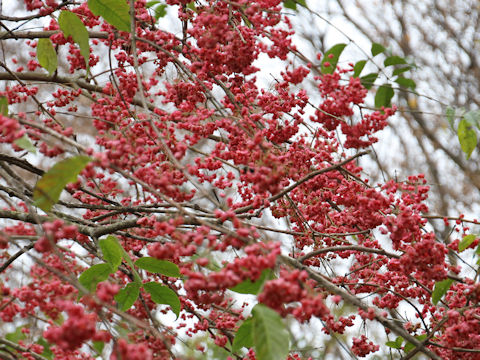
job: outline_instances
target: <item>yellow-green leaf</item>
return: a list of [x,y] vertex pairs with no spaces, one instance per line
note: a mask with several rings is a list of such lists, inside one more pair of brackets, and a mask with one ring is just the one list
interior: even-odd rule
[[472,124],[471,126],[463,117],[458,126],[457,133],[458,137],[461,147],[462,151],[466,154],[466,158],[469,159],[473,151],[477,145],[477,137],[475,132],[472,128]]
[[71,35],[73,39],[79,46],[81,55],[82,55],[85,61],[88,70],[89,64],[90,49],[89,44],[89,37],[88,32],[85,26],[79,17],[75,14],[69,11],[62,11],[59,16],[58,21],[60,27],[66,39]]
[[252,336],[257,360],[271,360],[286,359],[289,353],[289,334],[280,316],[277,312],[262,304],[257,304],[252,310],[253,319]]
[[139,295],[139,291],[142,283],[136,282],[132,282],[127,284],[125,288],[121,289],[114,298],[118,304],[121,311],[125,311],[129,309],[134,304],[137,299]]
[[323,57],[321,61],[321,73],[324,74],[332,74],[336,69],[337,64],[340,56],[346,46],[346,44],[341,43],[335,45],[326,52]]
[[79,278],[79,281],[88,291],[92,292],[96,290],[97,284],[108,279],[108,277],[112,272],[113,270],[109,264],[103,263],[101,264],[97,264],[92,266],[81,274]]
[[34,145],[31,142],[28,136],[26,135],[25,135],[20,138],[15,140],[14,143],[21,148],[31,153],[36,154],[36,149]]
[[436,305],[440,299],[444,296],[451,286],[454,280],[450,279],[446,279],[446,280],[436,282],[431,296],[433,305]]
[[63,160],[57,163],[48,171],[47,171],[37,183],[34,189],[33,198],[37,207],[47,212],[51,210],[52,206],[57,202],[64,187],[69,183],[76,182],[78,175],[92,159],[86,156],[77,156]]
[[8,116],[8,101],[7,97],[3,96],[1,96],[0,99],[0,115],[7,116]]
[[123,249],[114,236],[108,236],[108,237],[99,241],[99,245],[102,251],[104,259],[110,264],[115,272],[121,263],[123,255]]
[[476,235],[472,234],[471,234],[463,237],[461,241],[459,243],[458,248],[459,252],[461,252],[468,248],[474,241],[477,237]]
[[180,301],[178,297],[173,290],[167,287],[155,282],[148,282],[143,285],[145,291],[149,293],[153,301],[158,304],[164,304],[169,305],[178,318],[181,306]]
[[234,287],[229,290],[239,293],[246,294],[251,294],[255,295],[259,293],[263,286],[266,280],[270,280],[274,277],[273,273],[271,269],[265,269],[262,273],[260,277],[256,281],[252,281],[248,279],[240,283]]
[[180,277],[180,273],[179,269],[177,265],[169,261],[161,260],[151,257],[142,257],[135,262],[135,266],[152,273],[158,273],[166,276],[173,277]]
[[37,50],[37,57],[39,64],[51,74],[57,69],[58,62],[57,59],[57,54],[50,39],[46,38],[38,39]]
[[128,3],[124,0],[88,0],[88,6],[90,10],[94,15],[103,17],[107,22],[115,27],[119,30],[127,32],[131,31],[130,30],[130,22],[129,7]]
[[253,347],[252,327],[253,325],[253,318],[247,318],[238,329],[233,342],[232,346],[232,350],[235,352],[239,351],[242,347],[249,348]]

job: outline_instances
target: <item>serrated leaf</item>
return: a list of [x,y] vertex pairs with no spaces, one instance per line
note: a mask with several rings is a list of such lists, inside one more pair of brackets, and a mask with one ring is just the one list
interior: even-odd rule
[[378,73],[370,73],[360,78],[362,86],[366,88],[366,89],[370,89],[373,85],[378,76]]
[[434,289],[431,296],[433,305],[436,305],[440,300],[446,293],[450,288],[453,283],[453,279],[448,279],[441,281],[437,281],[435,284]]
[[1,96],[0,99],[0,115],[7,116],[8,116],[8,101],[7,97],[3,96]]
[[366,60],[362,60],[355,63],[354,68],[354,72],[352,76],[352,77],[357,78],[360,74],[364,68],[366,64],[367,61]]
[[[336,69],[337,64],[340,56],[346,46],[346,44],[341,43],[335,45],[326,52],[323,57],[321,61],[321,73],[324,74],[332,74]],[[325,62],[329,62],[329,66],[325,66]]]
[[459,252],[461,252],[468,248],[475,240],[477,237],[477,235],[471,234],[463,237],[461,241],[459,243],[458,248]]
[[108,237],[99,241],[99,245],[102,251],[103,256],[105,260],[111,265],[114,271],[116,271],[121,263],[123,254],[123,249],[114,236],[108,236]]
[[79,278],[79,282],[90,292],[94,292],[98,284],[99,283],[108,279],[109,275],[111,274],[113,270],[110,264],[103,263],[101,264],[97,264],[92,266],[81,274]]
[[460,145],[462,150],[466,155],[467,160],[469,159],[473,151],[476,147],[477,143],[477,137],[475,132],[472,128],[472,125],[469,124],[468,121],[462,118],[458,126],[457,133]]
[[449,123],[452,129],[454,128],[455,112],[456,112],[455,109],[449,106],[449,107],[446,108],[446,116],[447,120]]
[[391,57],[387,57],[384,61],[384,66],[390,66],[403,64],[407,64],[407,61],[403,58],[399,56],[389,56]]
[[411,79],[399,76],[394,81],[400,85],[400,86],[414,90],[416,87],[416,82]]
[[127,32],[131,31],[130,30],[130,21],[129,6],[125,0],[88,0],[88,6],[90,10],[94,15],[103,17],[107,22],[115,27],[119,30]]
[[371,52],[372,56],[375,56],[386,51],[386,48],[382,45],[378,43],[373,43],[371,47]]
[[89,58],[90,54],[89,39],[89,35],[87,30],[85,26],[79,17],[75,14],[69,11],[64,10],[60,14],[58,20],[58,24],[64,35],[67,39],[70,35],[79,46],[81,55],[83,56],[87,69],[89,68]]
[[277,312],[262,304],[257,304],[252,310],[253,321],[252,332],[253,342],[257,360],[273,360],[286,359],[289,353],[289,334],[280,316]]
[[164,304],[169,305],[178,318],[180,311],[181,306],[180,301],[178,297],[173,290],[167,287],[155,282],[150,282],[143,285],[145,291],[149,293],[153,301],[158,304]]
[[391,100],[394,96],[394,92],[390,84],[385,84],[381,86],[380,86],[377,91],[375,97],[375,107],[378,108],[384,107],[387,108],[391,106]]
[[161,260],[151,257],[142,257],[135,262],[135,266],[152,273],[156,273],[171,277],[180,277],[181,275],[179,269],[177,265],[169,261]]
[[248,279],[238,284],[234,287],[229,289],[232,291],[243,294],[250,294],[257,295],[262,288],[266,280],[271,280],[274,276],[271,269],[265,269],[262,273],[260,277],[256,281],[252,281]]
[[40,65],[49,72],[50,76],[57,68],[58,64],[57,58],[57,54],[50,39],[48,38],[42,38],[38,40],[37,47],[37,58]]
[[139,296],[140,292],[141,283],[137,282],[132,282],[128,284],[115,295],[115,300],[118,304],[120,310],[125,311],[131,308],[131,307],[135,302]]
[[33,198],[35,202],[35,205],[46,212],[50,211],[53,205],[58,202],[61,192],[68,183],[76,182],[79,174],[92,159],[86,156],[76,156],[58,162],[39,179],[34,189]]
[[31,153],[36,154],[36,149],[34,145],[31,142],[28,136],[26,135],[25,135],[20,138],[15,140],[14,143],[21,148]]
[[253,339],[252,335],[253,323],[253,319],[248,317],[241,325],[238,329],[233,341],[232,348],[233,352],[239,351],[242,347],[249,348],[253,347]]

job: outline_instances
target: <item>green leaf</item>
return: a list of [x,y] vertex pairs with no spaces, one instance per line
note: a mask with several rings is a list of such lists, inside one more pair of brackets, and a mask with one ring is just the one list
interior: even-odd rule
[[57,163],[39,179],[34,189],[33,198],[35,202],[35,205],[46,212],[50,211],[53,205],[58,202],[61,192],[68,183],[76,182],[79,174],[92,159],[86,156],[76,156],[61,161]]
[[49,360],[52,360],[54,357],[54,355],[52,351],[50,350],[51,344],[46,341],[43,337],[40,337],[36,343],[42,346],[43,346],[43,351],[41,355],[45,358]]
[[401,349],[402,344],[404,340],[402,337],[397,337],[395,341],[390,341],[386,342],[386,345],[392,348],[397,349]]
[[37,58],[40,65],[49,72],[50,75],[56,70],[58,65],[57,58],[57,54],[50,39],[48,38],[42,38],[38,40],[37,49]]
[[466,155],[467,160],[469,159],[473,151],[476,147],[477,143],[477,137],[475,132],[472,127],[465,118],[462,118],[458,126],[457,133],[460,144],[462,150]]
[[432,302],[435,306],[446,293],[450,288],[453,283],[453,279],[448,279],[441,281],[437,281],[435,284],[434,289],[432,293]]
[[266,280],[270,280],[274,277],[273,273],[271,269],[265,269],[262,273],[260,277],[256,281],[252,281],[248,279],[238,284],[234,287],[229,289],[232,291],[243,294],[250,294],[257,295],[262,288]]
[[63,33],[66,39],[71,35],[73,39],[79,46],[81,55],[83,56],[87,68],[88,70],[89,64],[90,49],[89,44],[89,35],[87,30],[85,26],[79,17],[75,14],[69,11],[62,11],[59,16],[58,21],[59,26]]
[[103,281],[107,280],[113,269],[110,264],[102,263],[98,264],[92,266],[81,274],[79,278],[79,282],[90,292],[94,292],[96,290],[97,284]]
[[116,271],[121,263],[123,254],[123,249],[116,238],[110,235],[106,238],[99,241],[99,245],[102,251],[104,259],[111,265],[114,271]]
[[382,106],[386,108],[391,106],[391,100],[394,96],[394,92],[390,84],[385,84],[381,86],[380,86],[377,91],[375,97],[375,107],[377,108],[381,108]]
[[156,20],[157,20],[166,16],[167,14],[167,10],[166,12],[167,5],[165,4],[161,4],[154,8],[154,12],[155,12],[154,16]]
[[373,85],[378,76],[378,73],[370,73],[360,78],[363,87],[365,87],[366,89],[370,89]]
[[105,344],[105,342],[101,341],[94,341],[92,342],[93,348],[97,353],[100,356],[102,354]]
[[31,153],[36,154],[36,149],[34,145],[31,142],[28,136],[26,135],[25,135],[20,138],[15,140],[14,143],[21,148]]
[[[340,56],[346,46],[347,45],[342,43],[340,44],[336,44],[325,53],[321,61],[321,73],[324,74],[332,74],[336,69],[337,64]],[[328,66],[324,65],[327,61],[330,65]]]
[[464,118],[473,128],[473,126],[479,128],[480,130],[480,111],[478,110],[470,111],[464,114]]
[[257,304],[252,310],[253,319],[252,334],[256,357],[259,360],[273,360],[286,359],[289,353],[289,334],[280,316],[277,312],[262,304]]
[[407,61],[403,58],[399,56],[389,56],[391,57],[387,57],[384,61],[384,66],[390,66],[403,64],[407,64]]
[[19,340],[24,340],[27,338],[25,334],[25,333],[22,332],[22,329],[26,327],[24,326],[20,326],[16,328],[16,330],[5,335],[5,339],[6,339],[17,344]]
[[367,61],[365,60],[360,60],[362,61],[358,61],[354,66],[354,72],[352,76],[355,78],[357,78],[360,74],[364,68],[366,64]]
[[88,6],[90,10],[94,15],[103,17],[107,22],[115,27],[119,30],[127,32],[130,32],[130,21],[129,6],[125,0],[88,0]]
[[455,112],[456,112],[455,109],[449,106],[446,109],[446,116],[447,120],[449,123],[452,129],[454,128]]
[[375,56],[386,51],[386,48],[382,45],[378,43],[373,43],[371,47],[371,52],[372,56]]
[[197,11],[196,4],[195,6],[195,1],[192,1],[187,4],[187,8],[195,12]]
[[283,0],[283,6],[286,8],[294,10],[297,10],[297,3],[293,0]]
[[253,318],[247,318],[242,324],[237,331],[233,342],[232,347],[233,352],[238,352],[242,347],[249,348],[253,347],[253,339],[252,335],[253,323]]
[[[407,342],[404,347],[404,352],[407,353],[414,349],[415,347],[416,346],[411,343]],[[427,338],[427,334],[423,334],[421,335],[415,336],[416,339],[421,342]]]
[[396,76],[401,74],[412,69],[412,68],[409,64],[408,66],[402,67],[397,68],[393,70],[392,75],[392,76]]
[[178,318],[180,311],[181,306],[180,301],[177,295],[169,288],[158,283],[154,282],[150,282],[143,285],[146,292],[150,293],[152,300],[156,303],[169,305]]
[[411,88],[409,89],[415,90],[416,86],[416,82],[411,79],[399,76],[394,81],[400,85],[401,86],[407,88]]
[[0,115],[7,116],[8,116],[8,101],[7,97],[3,96],[1,96],[0,99]]
[[136,282],[132,282],[128,284],[116,294],[114,298],[118,304],[121,311],[125,311],[129,309],[135,302],[139,296],[139,291],[142,283]]
[[156,0],[151,0],[153,1],[147,1],[146,4],[146,8],[150,8],[158,4],[160,4],[160,1]]
[[166,276],[173,277],[180,277],[181,275],[179,269],[177,265],[169,261],[161,260],[151,257],[142,257],[135,262],[135,266],[152,273],[158,273]]
[[459,243],[458,248],[459,252],[461,252],[468,248],[475,240],[477,237],[477,235],[471,234],[470,235],[464,236],[462,240]]

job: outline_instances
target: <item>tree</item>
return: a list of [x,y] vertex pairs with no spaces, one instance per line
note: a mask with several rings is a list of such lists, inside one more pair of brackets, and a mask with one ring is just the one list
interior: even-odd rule
[[[311,3],[319,12],[307,14],[312,21],[304,21],[301,33],[316,51],[323,48],[335,33],[338,38],[339,30],[348,28],[347,36],[368,51],[371,43],[378,43],[415,66],[403,74],[407,74],[418,86],[414,89],[406,87],[396,93],[394,100],[400,110],[395,114],[398,119],[390,122],[391,136],[389,144],[381,149],[388,149],[392,142],[400,149],[398,158],[393,161],[390,153],[380,150],[378,154],[387,178],[410,173],[423,172],[434,188],[430,201],[431,213],[455,216],[460,212],[475,213],[478,200],[478,190],[480,185],[478,175],[478,151],[474,151],[477,143],[479,94],[478,33],[479,29],[477,3],[469,0],[449,1],[377,1],[374,6],[367,2],[344,0]],[[442,221],[432,220],[431,224],[446,242],[450,241],[451,227],[443,228]],[[467,142],[459,147],[458,130],[462,134],[463,125],[471,126],[473,131],[469,132]],[[384,59],[381,55],[374,59],[381,66]],[[378,76],[383,78],[392,74],[386,71]],[[333,25],[341,23],[342,27],[336,30]],[[466,148],[469,159],[461,151]],[[359,58],[365,58],[365,54],[359,52]],[[460,135],[460,140],[464,140],[466,135]],[[372,71],[379,72],[377,68],[372,67]],[[323,28],[323,32],[318,31],[318,27]],[[403,84],[393,84],[398,88]],[[325,20],[331,23],[326,25]]]
[[[346,336],[350,357],[363,357],[375,352],[411,358],[420,352],[433,359],[476,359],[480,350],[478,334],[479,297],[477,277],[448,262],[447,253],[476,248],[478,240],[465,224],[476,220],[456,219],[458,231],[466,235],[445,246],[427,226],[429,188],[422,173],[403,180],[373,184],[357,163],[397,109],[390,105],[391,93],[386,84],[376,109],[369,110],[363,105],[371,84],[352,66],[336,67],[345,45],[340,43],[304,66],[294,66],[294,57],[306,58],[295,46],[287,10],[306,5],[302,2],[273,0],[239,1],[151,1],[96,0],[69,2],[25,0],[28,16],[1,16],[3,31],[0,36],[6,48],[16,46],[0,63],[4,89],[0,94],[1,253],[0,278],[1,356],[5,358],[50,359],[182,359],[210,352],[205,343],[235,359],[302,359],[300,349],[290,348],[288,324],[304,324],[320,319],[325,337]],[[266,64],[282,60],[284,68],[270,88],[260,87],[259,57]],[[179,343],[191,336],[195,340],[207,338],[188,353]],[[164,29],[166,11],[173,12],[179,31]],[[383,330],[383,339],[370,339],[363,326]],[[315,81],[317,96],[306,91],[306,81]],[[27,25],[43,25],[42,30],[27,29]],[[25,60],[14,54],[29,54]]]

